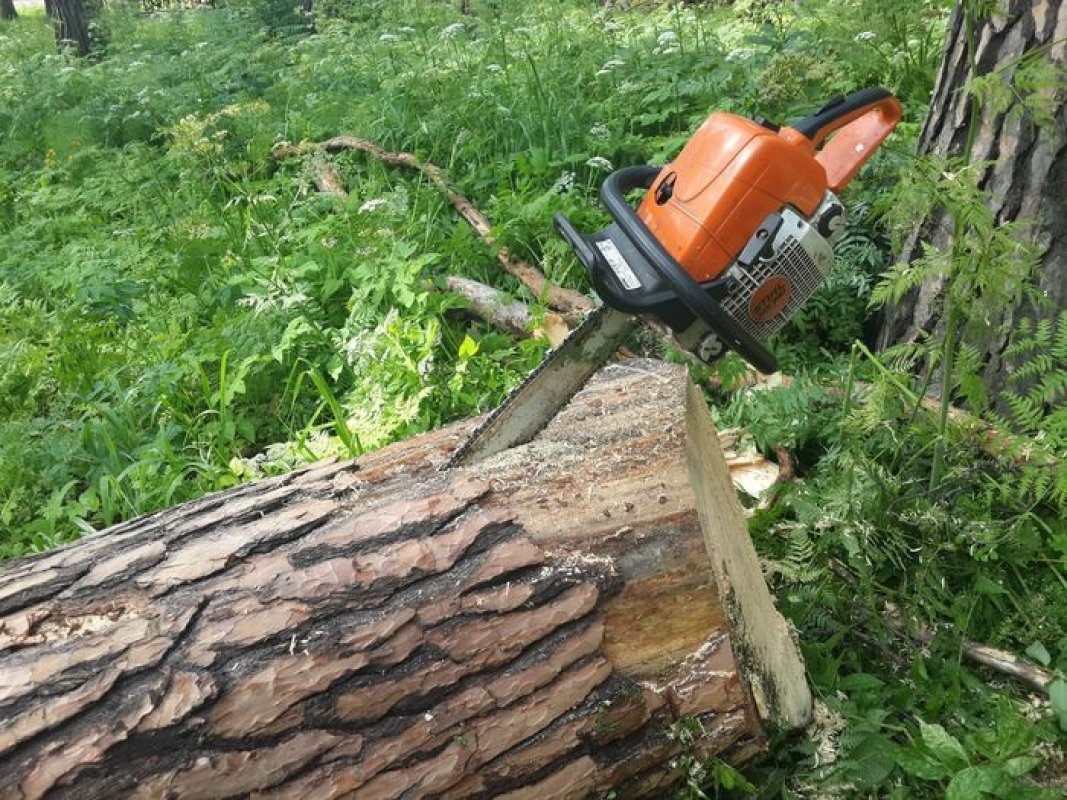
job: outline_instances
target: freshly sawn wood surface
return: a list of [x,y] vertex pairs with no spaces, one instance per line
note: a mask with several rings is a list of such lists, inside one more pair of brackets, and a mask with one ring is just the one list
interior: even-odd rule
[[716,755],[739,764],[763,748],[765,724],[793,727],[805,723],[810,702],[796,649],[769,602],[703,401],[680,369],[651,361],[606,367],[535,442],[462,470],[440,470],[472,423],[427,434],[347,463],[325,463],[279,478],[265,480],[120,525],[64,549],[0,566],[0,798],[224,797],[357,798],[583,798],[614,788],[618,797],[657,796],[679,777],[677,757]]

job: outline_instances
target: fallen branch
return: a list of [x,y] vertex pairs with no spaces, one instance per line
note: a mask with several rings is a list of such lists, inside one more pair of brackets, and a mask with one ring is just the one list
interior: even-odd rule
[[561,343],[569,331],[569,327],[562,317],[551,312],[547,313],[539,325],[527,305],[510,297],[504,292],[471,279],[457,276],[450,276],[445,280],[448,289],[466,298],[470,304],[467,310],[479,318],[499,329],[522,337],[547,338],[554,347]]
[[594,309],[593,301],[579,292],[550,284],[540,269],[520,259],[512,258],[505,247],[498,247],[487,218],[464,197],[451,187],[440,168],[433,164],[420,161],[413,153],[387,151],[372,142],[347,135],[339,135],[318,143],[307,142],[275,148],[272,156],[277,159],[321,151],[333,153],[349,150],[364,152],[386,164],[418,170],[443,192],[450,203],[490,248],[495,250],[497,259],[505,271],[517,279],[537,297],[544,298],[549,306],[559,311],[573,324]]
[[344,199],[348,198],[348,193],[344,186],[343,181],[336,166],[322,158],[317,157],[312,159],[312,178],[319,193],[331,195]]
[[[1005,650],[997,648],[969,639],[960,639],[960,651],[970,660],[1022,682],[1037,691],[1047,694],[1053,676],[1048,671]],[[913,635],[916,640],[925,645],[931,644],[935,636],[935,632],[927,626],[920,626]]]
[[[1035,690],[1047,694],[1053,677],[1048,671],[1005,650],[987,645],[970,639],[960,638],[960,651],[967,658],[976,663],[1020,681]],[[886,602],[884,610],[879,616],[880,623],[893,636],[927,648],[933,642],[936,635],[935,628],[920,623],[914,630],[910,629],[903,619],[899,608],[893,602]],[[829,565],[832,572],[852,587],[858,583],[851,571],[840,561],[832,560]],[[865,637],[857,631],[852,632],[859,637],[867,639],[868,643],[878,647],[901,668],[907,667],[907,660],[889,651],[875,638]],[[864,611],[862,605],[856,605],[857,613],[864,617],[870,622],[873,616]]]
[[790,450],[781,444],[773,447],[778,467],[778,472],[773,484],[763,495],[757,506],[757,510],[766,511],[771,509],[780,497],[783,487],[795,479],[795,472],[794,459]]
[[[967,658],[976,663],[1020,681],[1035,690],[1047,694],[1053,678],[1052,674],[1038,665],[1019,657],[1008,651],[966,638],[960,638],[960,651]],[[930,646],[936,635],[936,631],[928,625],[921,624],[913,631],[909,631],[901,617],[899,609],[892,603],[887,603],[882,618],[890,630],[898,636],[910,639],[923,646]],[[841,574],[836,568],[835,573]]]

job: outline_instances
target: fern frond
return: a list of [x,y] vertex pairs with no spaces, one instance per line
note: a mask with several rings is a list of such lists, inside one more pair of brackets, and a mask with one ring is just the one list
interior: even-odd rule
[[1035,390],[1042,400],[1051,406],[1064,398],[1067,393],[1067,370],[1052,370],[1046,372]]
[[1022,396],[1008,393],[1003,395],[1002,399],[1011,412],[1012,427],[1022,430],[1032,431],[1038,428],[1044,415],[1044,405],[1028,396]]
[[1020,366],[1011,377],[1011,381],[1014,383],[1024,382],[1038,377],[1052,370],[1054,366],[1054,361],[1051,355],[1047,353],[1042,353],[1030,357],[1028,361]]
[[[1067,362],[1067,311],[1059,315],[1057,326],[1051,343],[1051,353],[1058,361]],[[1051,327],[1051,320],[1049,324]]]

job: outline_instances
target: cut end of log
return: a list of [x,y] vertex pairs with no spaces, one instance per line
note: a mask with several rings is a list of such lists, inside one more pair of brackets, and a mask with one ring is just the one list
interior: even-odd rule
[[789,730],[806,727],[812,716],[812,700],[799,650],[790,627],[775,607],[759,566],[758,558],[748,534],[744,511],[730,482],[723,457],[703,394],[695,385],[690,384],[687,393],[686,417],[688,434],[687,453],[692,483],[708,553],[731,625],[731,630],[762,717],[777,726]]

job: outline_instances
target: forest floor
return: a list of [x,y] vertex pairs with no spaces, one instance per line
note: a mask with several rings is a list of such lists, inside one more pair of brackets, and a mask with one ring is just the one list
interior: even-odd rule
[[[783,373],[753,389],[751,371],[735,356],[692,376],[707,389],[717,427],[747,431],[744,444],[790,468],[770,497],[746,497],[753,537],[779,608],[796,629],[816,699],[816,723],[802,736],[783,736],[741,782],[693,759],[687,797],[1062,798],[1067,734],[1067,425],[1061,410],[1067,379],[1067,315],[1029,332],[1027,375],[1041,374],[1040,397],[1014,396],[1010,419],[932,414],[925,397],[931,383],[912,374],[921,352],[894,358],[871,352],[871,299],[894,263],[890,220],[913,225],[916,192],[973,219],[987,208],[982,192],[960,195],[968,169],[914,156],[944,41],[948,0],[809,0],[802,4],[643,4],[632,12],[576,0],[461,4],[415,0],[316,3],[315,29],[289,0],[232,0],[208,12],[143,16],[113,3],[99,21],[100,45],[89,60],[61,51],[32,0],[15,0],[24,17],[0,29],[0,460],[0,559],[46,550],[130,518],[332,455],[350,457],[493,408],[542,360],[548,341],[497,329],[477,316],[447,282],[456,276],[492,285],[527,305],[539,327],[557,309],[509,275],[427,175],[353,151],[329,153],[313,144],[344,134],[432,163],[491,222],[495,242],[569,290],[589,292],[588,279],[551,224],[558,211],[587,231],[607,223],[596,194],[610,169],[670,160],[713,109],[786,122],[809,113],[835,94],[881,84],[902,100],[905,118],[841,196],[848,212],[834,270],[817,294],[771,343]],[[970,660],[974,642],[993,645],[1044,671],[1036,687]],[[682,358],[655,335],[640,334],[629,345],[638,354]],[[960,396],[976,393],[975,360],[961,353]],[[345,193],[315,191],[327,170]],[[954,257],[931,252],[923,270]],[[986,434],[1005,431],[1004,452]]]

